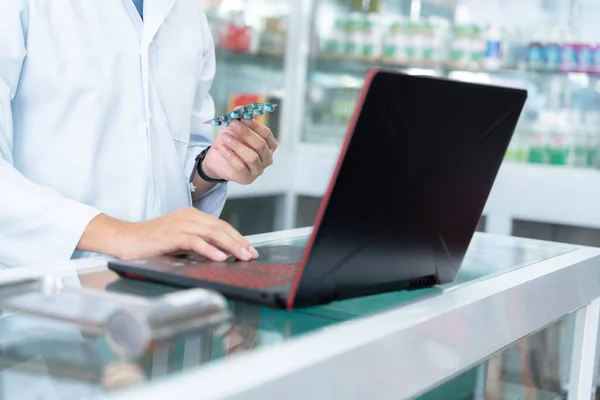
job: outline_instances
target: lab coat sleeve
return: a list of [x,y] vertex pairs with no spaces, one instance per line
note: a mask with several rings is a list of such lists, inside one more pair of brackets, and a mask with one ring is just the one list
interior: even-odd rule
[[[190,176],[194,167],[196,155],[212,144],[213,129],[211,125],[204,124],[204,122],[214,117],[215,109],[214,102],[209,92],[215,74],[216,64],[213,38],[205,15],[201,10],[200,15],[202,25],[203,51],[203,55],[202,66],[199,72],[196,94],[191,123],[191,133],[190,140],[186,157],[185,168],[186,176]],[[225,203],[227,196],[227,183],[221,183],[216,185],[199,199],[194,202],[193,206],[204,212],[215,216],[219,216]]]
[[13,136],[12,101],[16,93],[22,67],[26,54],[26,43],[28,24],[28,14],[26,0],[0,0],[0,238],[0,266],[13,267],[55,260],[66,260],[70,259],[88,223],[99,214],[98,210],[66,198],[56,191],[36,184],[25,177],[14,167],[13,154]]

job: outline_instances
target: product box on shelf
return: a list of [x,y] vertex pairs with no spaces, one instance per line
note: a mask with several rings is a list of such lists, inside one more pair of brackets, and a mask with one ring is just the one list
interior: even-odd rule
[[260,34],[259,53],[269,55],[283,57],[285,54],[286,39],[287,33],[286,21],[284,17],[268,17],[263,20],[264,28]]
[[239,52],[255,54],[258,50],[258,33],[251,27],[245,24],[244,19],[244,13],[240,11],[236,11],[231,13],[228,21],[219,28],[217,39],[217,47],[234,52]]

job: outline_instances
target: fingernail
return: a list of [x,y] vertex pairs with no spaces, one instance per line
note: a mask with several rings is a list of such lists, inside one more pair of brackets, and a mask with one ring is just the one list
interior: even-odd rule
[[251,253],[246,249],[245,248],[241,248],[240,251],[243,257],[249,259],[253,258],[252,257]]
[[219,260],[223,261],[227,259],[227,255],[224,253],[220,251],[216,251],[215,254],[216,258]]
[[239,129],[240,128],[240,124],[241,124],[239,120],[233,120],[231,123],[231,127],[235,129]]
[[259,253],[258,252],[255,248],[251,246],[249,249],[251,253],[254,258],[258,258],[259,257]]
[[252,123],[253,119],[244,119],[240,121],[247,126],[250,126]]
[[228,152],[227,148],[225,146],[221,146],[217,149],[223,154],[226,155]]
[[229,134],[223,133],[223,141],[226,143],[230,143],[232,139],[232,138]]

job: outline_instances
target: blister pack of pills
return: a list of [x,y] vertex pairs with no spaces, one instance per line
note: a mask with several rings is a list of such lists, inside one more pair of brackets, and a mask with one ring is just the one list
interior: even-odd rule
[[254,118],[254,116],[260,116],[266,113],[274,112],[278,104],[270,103],[264,103],[256,102],[241,107],[205,122],[205,124],[210,124],[213,126],[228,126],[233,120],[250,119]]

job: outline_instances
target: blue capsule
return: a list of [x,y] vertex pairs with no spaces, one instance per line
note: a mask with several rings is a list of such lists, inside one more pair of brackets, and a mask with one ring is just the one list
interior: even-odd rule
[[263,111],[259,109],[257,109],[253,111],[254,115],[260,116],[263,115]]
[[251,113],[247,113],[243,115],[243,118],[248,120],[253,119],[253,115]]
[[224,121],[223,124],[226,128],[227,127],[230,125],[230,122],[228,121]]
[[211,121],[212,126],[220,126],[221,124],[221,122],[217,119],[215,119]]
[[240,113],[237,111],[232,111],[230,114],[231,118],[236,119],[240,118]]

